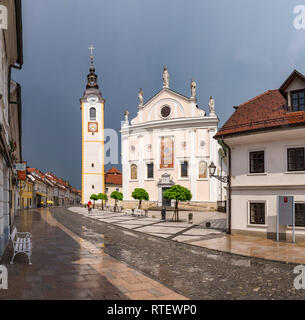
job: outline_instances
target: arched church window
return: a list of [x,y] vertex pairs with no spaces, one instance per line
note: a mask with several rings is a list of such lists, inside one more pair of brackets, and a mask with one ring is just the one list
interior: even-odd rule
[[136,164],[132,164],[130,168],[131,170],[131,180],[136,180],[137,178],[137,166]]
[[89,111],[90,120],[96,120],[96,109],[93,107],[91,107]]
[[199,179],[202,179],[207,178],[207,162],[205,161],[200,161],[199,164]]

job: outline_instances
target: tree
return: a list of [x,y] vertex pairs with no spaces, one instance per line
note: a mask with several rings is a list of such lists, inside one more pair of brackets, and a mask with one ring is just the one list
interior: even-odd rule
[[98,195],[98,199],[101,200],[102,200],[102,210],[104,210],[104,201],[107,201],[108,199],[108,198],[107,194],[103,193],[99,193]]
[[139,204],[138,209],[141,209],[142,201],[143,200],[144,200],[148,201],[149,199],[149,195],[145,189],[141,188],[135,188],[131,195],[135,200],[139,200]]
[[172,199],[175,200],[175,208],[173,218],[174,221],[179,221],[178,205],[179,201],[183,201],[182,202],[191,200],[192,196],[191,192],[186,188],[180,185],[173,185],[171,188],[167,189],[164,193],[164,197],[168,199]]
[[93,209],[95,206],[95,201],[98,200],[98,196],[96,194],[92,194],[90,197],[91,200],[93,200]]
[[122,201],[123,199],[123,195],[122,193],[117,191],[113,191],[111,194],[111,198],[115,199],[115,204],[114,209],[115,213],[117,210],[117,203],[118,201]]

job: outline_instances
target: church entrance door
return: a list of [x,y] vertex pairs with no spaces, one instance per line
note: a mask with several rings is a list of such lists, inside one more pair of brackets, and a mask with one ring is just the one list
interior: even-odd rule
[[164,197],[164,192],[168,189],[170,188],[166,187],[163,187],[162,190],[162,206],[171,206],[171,200]]

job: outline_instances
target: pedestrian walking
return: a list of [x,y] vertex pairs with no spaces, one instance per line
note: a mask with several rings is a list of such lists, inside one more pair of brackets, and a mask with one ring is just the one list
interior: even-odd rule
[[92,208],[92,204],[90,200],[89,200],[87,204],[88,210],[88,212],[89,214]]

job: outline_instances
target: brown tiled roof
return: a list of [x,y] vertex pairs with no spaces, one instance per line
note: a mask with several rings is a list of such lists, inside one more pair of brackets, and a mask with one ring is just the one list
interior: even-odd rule
[[105,184],[109,184],[120,185],[121,187],[122,183],[122,175],[120,171],[114,167],[110,169],[109,169],[105,175]]
[[113,173],[121,174],[121,173],[117,168],[113,167],[107,171],[107,174],[115,174]]
[[279,127],[298,125],[305,125],[305,111],[295,112],[287,112],[287,101],[280,91],[281,90],[270,90],[240,105],[233,114],[218,132],[215,137],[219,139],[223,136],[239,134],[251,131],[263,130],[267,130]]

